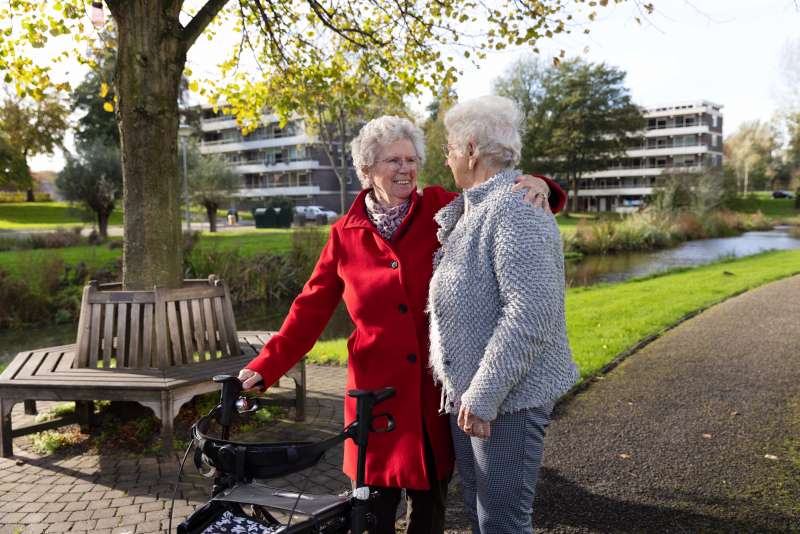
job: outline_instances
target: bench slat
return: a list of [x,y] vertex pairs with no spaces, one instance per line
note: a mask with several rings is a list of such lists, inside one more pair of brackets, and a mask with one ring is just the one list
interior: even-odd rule
[[49,351],[44,350],[33,352],[27,357],[25,362],[19,370],[15,379],[25,379],[34,376],[46,357]]
[[156,348],[154,358],[156,361],[156,367],[163,369],[169,366],[170,357],[170,353],[167,328],[167,314],[166,305],[160,297],[160,293],[164,290],[157,288],[155,290],[156,300],[154,317],[155,321]]
[[90,340],[91,312],[90,299],[92,294],[95,290],[95,284],[91,283],[84,287],[77,336],[78,351],[81,356],[80,360],[75,362],[79,367],[86,367],[89,363],[89,346]]
[[60,372],[67,371],[73,367],[74,361],[76,354],[74,350],[74,346],[69,346],[63,347],[59,351],[59,360],[56,365],[55,370],[56,372]]
[[122,367],[129,367],[129,356],[127,344],[128,310],[129,305],[126,303],[118,305],[117,312],[117,345],[116,349],[117,361],[117,366]]
[[88,363],[88,367],[92,368],[97,367],[100,345],[101,316],[102,308],[100,304],[91,304],[91,309],[90,344]]
[[154,294],[150,291],[114,291],[116,292],[102,291],[109,288],[102,287],[99,291],[94,292],[89,301],[91,304],[118,304],[122,302],[131,304],[136,303],[142,304],[155,302]]
[[200,356],[201,360],[205,360],[207,357],[207,346],[204,334],[205,330],[203,323],[203,317],[199,299],[192,299],[191,304],[192,316],[194,328],[194,334],[197,351]]
[[[169,336],[168,343],[171,347],[171,351],[167,351],[167,356],[168,360],[167,366],[172,365],[182,365],[186,363],[185,353],[181,345],[181,333],[176,311],[176,302],[167,302],[166,305],[168,321]],[[170,352],[172,356],[171,361],[169,357]]]
[[145,367],[158,367],[157,363],[153,354],[153,330],[154,314],[155,304],[145,304],[143,312],[142,339],[142,353],[140,366]]
[[211,300],[206,298],[202,300],[204,311],[205,324],[206,328],[205,333],[206,331],[209,347],[210,359],[214,361],[217,357],[217,350],[216,327],[213,316]]
[[6,380],[10,380],[15,378],[20,368],[22,368],[26,362],[36,351],[25,351],[17,354],[14,358],[0,375],[0,379]]
[[55,372],[56,367],[60,360],[63,354],[63,351],[55,351],[47,353],[42,364],[39,369],[38,373],[51,373]]
[[161,298],[165,301],[191,300],[199,298],[201,299],[217,297],[225,295],[223,286],[214,286],[205,281],[205,283],[190,287],[181,288],[165,289],[161,289]]
[[227,331],[227,327],[223,315],[221,299],[222,298],[216,297],[213,300],[213,304],[215,315],[215,319],[219,332],[219,337],[220,349],[223,358],[228,357],[231,355],[229,344],[229,339]]
[[195,349],[193,342],[192,329],[192,318],[190,314],[189,301],[181,300],[179,303],[181,330],[183,335],[185,363],[192,363],[194,355]]
[[107,369],[111,368],[111,360],[113,355],[114,323],[115,305],[111,303],[104,304],[104,328],[102,341],[101,345],[103,358],[103,367]]
[[131,305],[130,318],[130,343],[128,355],[128,367],[137,368],[141,366],[142,361],[140,357],[141,351],[140,323],[141,321],[141,306],[138,302]]

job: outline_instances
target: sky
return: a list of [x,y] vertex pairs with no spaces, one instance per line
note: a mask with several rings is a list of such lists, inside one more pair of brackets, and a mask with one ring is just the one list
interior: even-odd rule
[[[800,0],[652,0],[656,10],[638,24],[634,18],[640,14],[633,2],[598,9],[598,17],[590,26],[588,36],[580,32],[539,43],[541,56],[549,61],[563,49],[567,57],[579,56],[593,62],[604,62],[627,72],[626,82],[636,103],[646,107],[685,101],[706,100],[723,106],[724,135],[732,134],[744,121],[769,120],[780,107],[782,87],[787,85],[787,77],[782,66],[783,51],[793,44],[800,51]],[[492,55],[476,66],[463,63],[464,73],[455,88],[461,100],[491,93],[493,81],[517,59],[532,52],[518,49]],[[189,64],[195,71],[222,49],[219,35],[211,44],[201,38],[189,56]],[[32,170],[59,170],[63,164],[63,156],[33,158]],[[428,101],[424,98],[411,104],[421,113]]]
[[[723,106],[725,135],[730,134],[744,121],[767,120],[777,110],[785,77],[781,68],[782,52],[793,40],[800,49],[800,7],[790,0],[654,0],[655,11],[639,24],[635,20],[638,11],[630,3],[598,10],[600,16],[590,27],[590,34],[569,36],[540,45],[542,56],[549,60],[563,49],[568,57],[579,56],[594,62],[604,62],[627,72],[626,82],[636,103],[646,107],[690,100],[707,100]],[[493,55],[483,66],[467,71],[456,87],[460,99],[491,93],[492,81],[527,51]]]

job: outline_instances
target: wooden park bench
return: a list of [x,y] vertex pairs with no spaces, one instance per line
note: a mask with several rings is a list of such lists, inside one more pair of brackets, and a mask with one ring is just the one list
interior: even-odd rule
[[[25,351],[18,354],[0,376],[0,455],[7,458],[13,454],[12,438],[77,421],[88,426],[95,400],[134,401],[150,408],[161,421],[163,448],[168,451],[172,449],[173,421],[182,405],[197,395],[217,390],[218,386],[211,381],[211,376],[222,373],[234,374],[259,353],[271,332],[237,332],[229,292],[223,283],[212,276],[207,280],[186,280],[182,288],[147,291],[123,291],[120,284],[89,284],[84,289],[76,344]],[[12,430],[11,409],[16,404],[25,400],[26,412],[35,413],[35,400],[76,401],[76,415]],[[274,403],[295,406],[297,420],[303,420],[305,413],[305,364],[303,359],[286,374],[295,382],[295,399],[276,399]]]

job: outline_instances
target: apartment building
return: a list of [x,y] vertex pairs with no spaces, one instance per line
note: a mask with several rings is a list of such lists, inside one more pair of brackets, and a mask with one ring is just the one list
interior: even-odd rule
[[723,151],[722,129],[723,125],[722,106],[706,101],[693,101],[649,108],[643,113],[647,121],[646,129],[626,153],[625,157],[613,163],[610,168],[585,174],[580,181],[578,194],[580,211],[634,211],[646,203],[653,192],[659,176],[666,172],[683,173],[696,173],[722,165]]
[[[324,151],[315,138],[307,133],[302,118],[291,119],[282,129],[276,115],[264,115],[263,126],[243,137],[232,116],[216,113],[210,108],[203,108],[201,118],[201,136],[200,151],[204,154],[218,154],[225,158],[241,179],[240,187],[235,195],[235,204],[242,209],[260,205],[271,197],[280,196],[290,197],[297,205],[319,205],[336,212],[341,213],[339,182]],[[347,185],[349,205],[362,188],[353,170]]]

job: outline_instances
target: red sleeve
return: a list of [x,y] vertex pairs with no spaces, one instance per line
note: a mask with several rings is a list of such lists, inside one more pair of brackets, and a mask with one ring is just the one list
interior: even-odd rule
[[[532,175],[545,181],[549,187],[550,191],[549,202],[552,213],[555,214],[559,213],[565,206],[568,198],[567,193],[553,180],[546,176],[538,174],[532,174]],[[425,195],[433,194],[440,203],[441,208],[453,200],[458,194],[446,190],[439,186],[429,186],[424,189]]]
[[549,203],[552,213],[555,214],[559,213],[564,207],[567,201],[567,193],[552,179],[546,176],[538,174],[534,174],[532,175],[543,180],[547,183],[550,189]]
[[273,384],[306,354],[310,351],[328,322],[341,298],[343,290],[343,282],[337,273],[337,250],[338,238],[336,228],[332,227],[328,241],[321,253],[313,272],[299,296],[295,299],[279,332],[270,338],[258,356],[245,367],[257,372],[262,376],[265,387]]
[[438,207],[434,209],[439,209],[445,206],[458,196],[458,193],[449,191],[438,185],[424,187],[423,194],[426,197],[431,197],[435,199],[435,203]]

